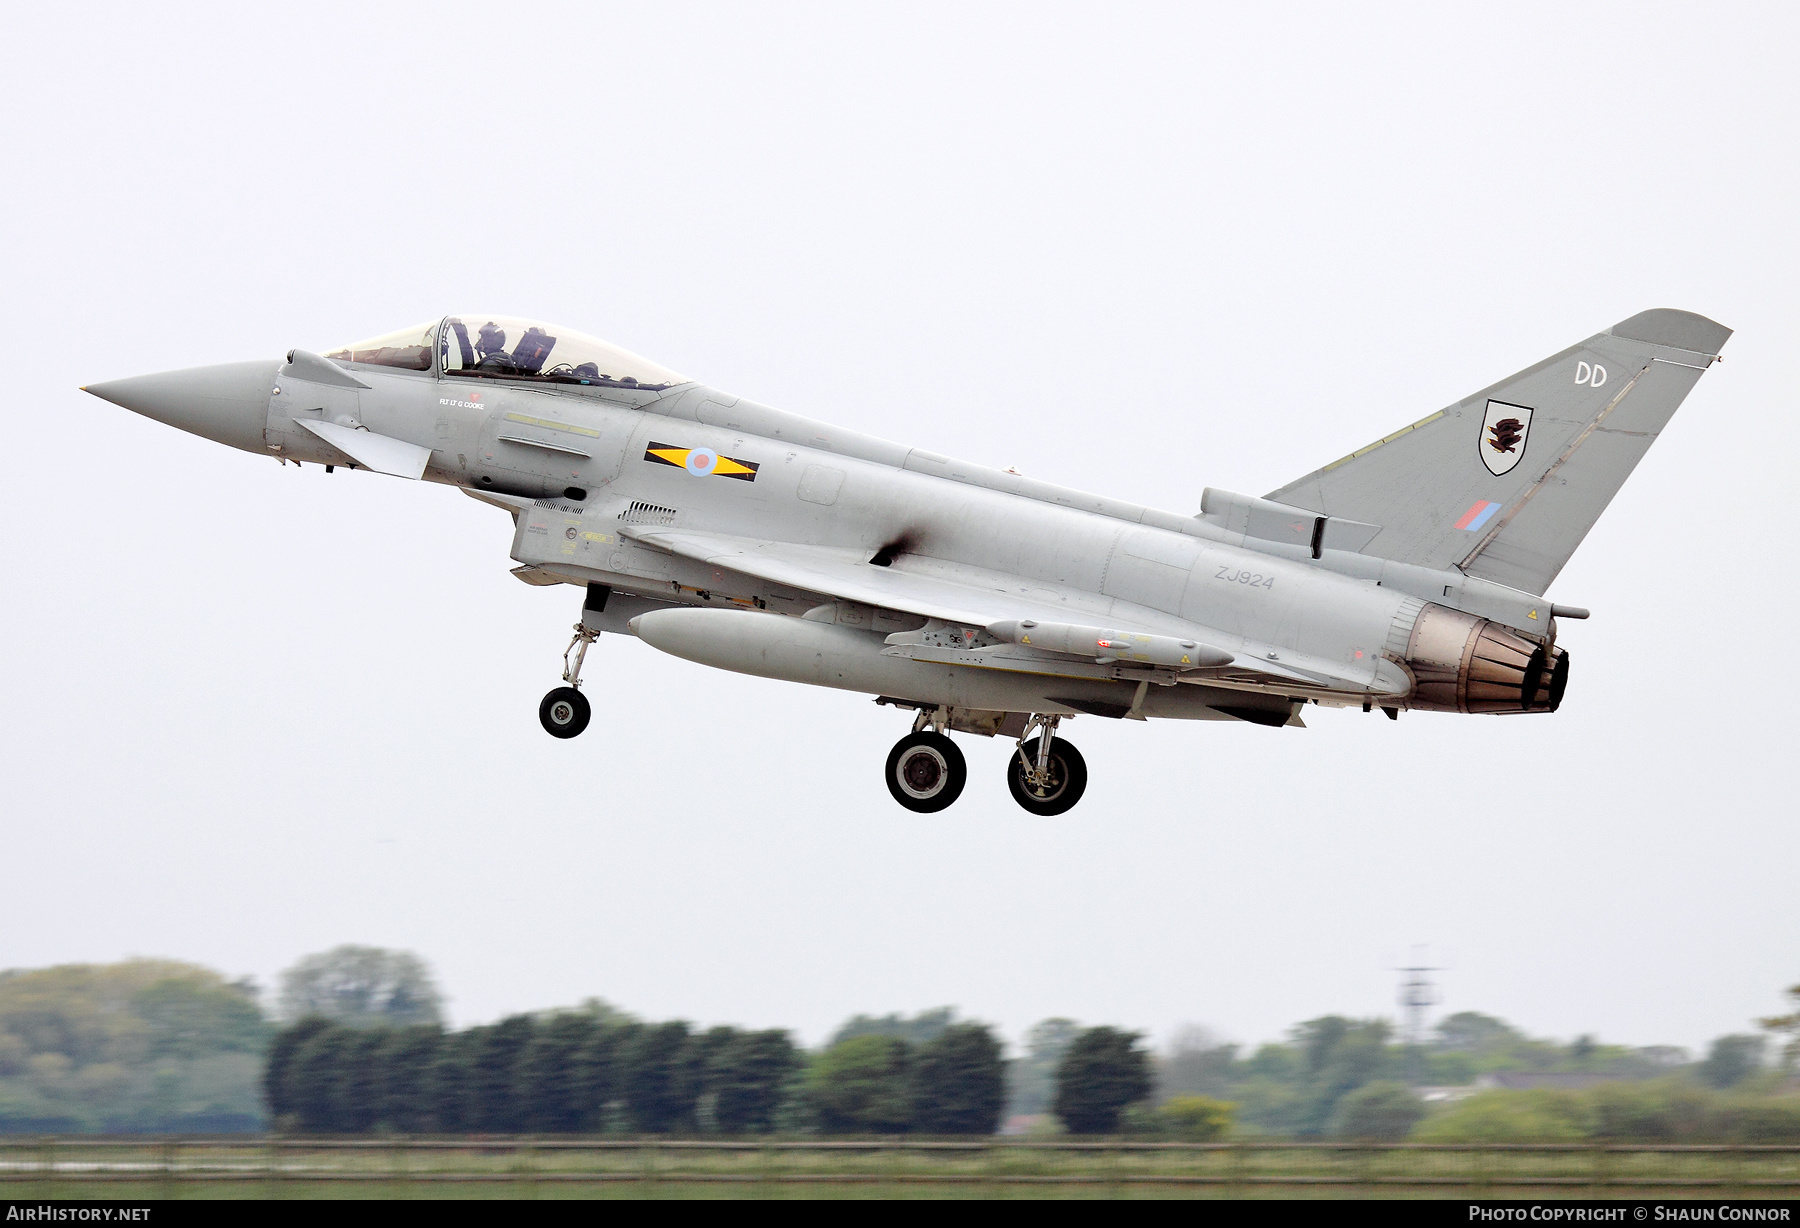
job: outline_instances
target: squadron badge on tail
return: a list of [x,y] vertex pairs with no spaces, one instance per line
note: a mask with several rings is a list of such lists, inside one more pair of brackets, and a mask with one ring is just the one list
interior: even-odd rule
[[1533,412],[1531,408],[1490,400],[1487,406],[1479,448],[1481,459],[1489,471],[1497,477],[1508,473],[1523,457]]

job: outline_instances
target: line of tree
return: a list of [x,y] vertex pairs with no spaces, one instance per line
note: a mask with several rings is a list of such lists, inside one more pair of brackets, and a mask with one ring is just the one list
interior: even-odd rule
[[888,1035],[862,1035],[840,1041],[809,1061],[786,1031],[716,1027],[696,1032],[686,1022],[640,1023],[596,1003],[585,1009],[541,1016],[521,1015],[452,1033],[436,1025],[360,1027],[313,1015],[281,1031],[270,1046],[264,1074],[264,1093],[277,1126],[304,1132],[746,1134],[812,1127],[835,1133],[990,1134],[998,1130],[1005,1100],[1001,1043],[986,1025],[954,1022],[921,1044]]
[[942,1007],[912,1016],[854,1016],[819,1050],[801,1050],[786,1032],[639,1022],[598,1001],[453,1032],[443,1026],[441,997],[423,961],[407,953],[349,946],[301,960],[280,978],[280,1031],[264,1012],[255,985],[194,966],[157,960],[0,972],[0,1132],[402,1131],[406,1132],[986,1134],[998,1130],[1210,1139],[1226,1135],[1517,1141],[1549,1139],[1800,1141],[1800,985],[1789,991],[1791,1011],[1757,1021],[1785,1044],[1772,1055],[1768,1034],[1719,1036],[1699,1060],[1674,1046],[1624,1047],[1582,1036],[1568,1043],[1529,1036],[1502,1020],[1468,1011],[1444,1017],[1421,1045],[1398,1044],[1386,1020],[1320,1016],[1249,1052],[1191,1028],[1153,1055],[1136,1034],[1054,1018],[1035,1025],[1010,1059],[991,1030]]
[[[1738,1034],[1716,1038],[1700,1061],[1675,1046],[1625,1047],[1582,1036],[1567,1044],[1531,1037],[1494,1016],[1464,1011],[1443,1018],[1423,1045],[1397,1044],[1387,1020],[1325,1016],[1296,1025],[1285,1041],[1261,1045],[1248,1055],[1196,1028],[1177,1038],[1158,1064],[1157,1099],[1196,1093],[1233,1102],[1241,1131],[1269,1136],[1468,1141],[1526,1141],[1531,1139],[1800,1140],[1800,1102],[1790,1060],[1780,1069],[1765,1063],[1766,1037]],[[1762,1022],[1773,1031],[1789,1021],[1786,1016]]]
[[1437,1027],[1424,1063],[1434,1070],[1504,1069],[1565,1079],[1531,1091],[1494,1088],[1434,1108],[1403,1078],[1422,1056],[1393,1041],[1385,1021],[1326,1016],[1295,1026],[1289,1041],[1262,1046],[1248,1058],[1192,1032],[1158,1061],[1136,1033],[1051,1019],[1031,1030],[1025,1056],[1009,1064],[992,1029],[942,1009],[911,1017],[854,1017],[816,1054],[800,1050],[786,1031],[638,1022],[597,1001],[580,1010],[519,1016],[453,1033],[436,1024],[393,1026],[368,1013],[349,1023],[313,1016],[280,1031],[269,1050],[263,1087],[276,1126],[301,1132],[723,1134],[814,1131],[848,1135],[971,1135],[996,1133],[1010,1106],[1038,1108],[1034,1123],[1081,1135],[1133,1134],[1192,1139],[1218,1139],[1234,1129],[1271,1136],[1482,1141],[1605,1139],[1782,1141],[1800,1138],[1800,1100],[1784,1092],[1786,1075],[1763,1067],[1761,1037],[1723,1037],[1701,1063],[1686,1063],[1674,1050],[1632,1050],[1579,1039],[1566,1047],[1530,1039],[1497,1019],[1472,1013],[1451,1016]]

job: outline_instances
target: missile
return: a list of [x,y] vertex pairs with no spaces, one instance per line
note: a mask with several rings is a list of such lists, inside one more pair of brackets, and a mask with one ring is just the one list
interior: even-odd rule
[[1189,639],[1157,635],[1136,634],[1077,624],[1045,623],[1027,619],[1002,621],[987,625],[987,632],[999,640],[1051,652],[1091,659],[1102,664],[1121,662],[1166,666],[1181,670],[1220,666],[1231,662],[1236,654]]

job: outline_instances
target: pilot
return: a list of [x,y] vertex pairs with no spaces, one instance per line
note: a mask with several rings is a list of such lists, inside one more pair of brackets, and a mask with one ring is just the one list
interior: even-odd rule
[[495,353],[505,354],[506,332],[490,320],[480,328],[475,348],[478,354],[484,359]]

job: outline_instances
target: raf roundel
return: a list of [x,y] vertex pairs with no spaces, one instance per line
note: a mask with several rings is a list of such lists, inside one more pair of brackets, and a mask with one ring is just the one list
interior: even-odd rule
[[690,475],[703,477],[714,476],[731,478],[743,481],[754,481],[760,465],[756,462],[723,456],[709,448],[690,448],[652,441],[648,445],[644,457],[645,461],[685,469]]

